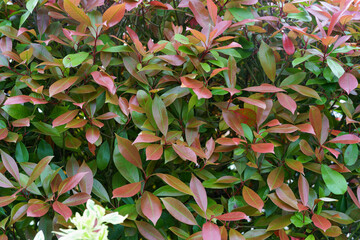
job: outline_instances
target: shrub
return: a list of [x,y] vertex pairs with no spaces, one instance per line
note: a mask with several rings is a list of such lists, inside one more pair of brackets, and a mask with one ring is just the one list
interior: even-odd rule
[[42,231],[46,239],[57,238],[51,234],[72,225],[69,218],[84,211],[86,202],[91,198],[107,210],[128,217],[123,223],[108,226],[109,239],[253,239],[309,240],[316,239],[358,239],[360,226],[359,143],[359,99],[357,95],[359,71],[359,1],[348,0],[330,1],[301,1],[213,0],[151,1],[58,0],[43,0],[15,1],[5,0],[0,2],[0,56],[1,120],[0,206],[2,239],[33,239],[37,231]]

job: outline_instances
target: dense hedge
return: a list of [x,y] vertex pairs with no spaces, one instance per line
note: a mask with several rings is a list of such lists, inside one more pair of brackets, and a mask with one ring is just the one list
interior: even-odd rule
[[109,225],[109,239],[202,239],[206,240],[265,239],[297,240],[328,239],[360,239],[359,132],[360,105],[358,79],[360,75],[360,16],[358,0],[317,1],[293,0],[219,0],[125,1],[95,0],[2,0],[0,4],[0,146],[1,152],[0,177],[0,239],[32,239],[40,229],[47,239],[57,239],[53,232],[73,225],[68,219],[84,211],[86,201],[90,198],[108,210],[128,217],[122,224]]

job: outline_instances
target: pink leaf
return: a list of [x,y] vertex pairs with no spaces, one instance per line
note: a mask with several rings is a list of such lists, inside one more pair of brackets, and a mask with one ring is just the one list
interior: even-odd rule
[[20,178],[19,171],[18,167],[15,161],[10,155],[5,152],[1,150],[0,149],[1,153],[2,162],[8,172],[19,182],[20,182]]
[[89,143],[93,144],[98,140],[100,136],[100,132],[98,128],[94,126],[89,127],[86,131],[86,138],[89,142]]
[[353,74],[349,73],[345,73],[340,77],[339,82],[339,84],[342,89],[348,94],[358,86],[358,82],[356,78]]
[[242,90],[246,91],[255,92],[267,93],[284,92],[284,90],[280,88],[278,88],[274,86],[269,84],[264,83],[259,86],[251,87],[249,87]]
[[189,160],[197,164],[197,157],[194,151],[188,147],[181,145],[176,144],[172,144],[174,151],[184,160]]
[[210,222],[207,222],[203,225],[202,230],[202,234],[203,240],[221,240],[221,234],[220,230],[218,226]]
[[72,189],[77,185],[78,185],[81,180],[87,173],[88,172],[80,172],[71,177],[67,178],[60,183],[58,190],[59,191],[58,196],[62,195],[64,193]]
[[205,189],[200,181],[193,175],[192,176],[190,183],[190,188],[194,194],[194,198],[199,207],[206,213],[208,201],[207,203],[207,195]]
[[108,74],[104,72],[96,71],[97,72],[92,72],[91,74],[95,82],[104,87],[112,94],[114,95],[116,92],[116,88],[114,82],[114,80],[116,77],[108,75]]
[[227,213],[214,217],[217,219],[223,221],[237,221],[247,219],[245,220],[250,220],[250,219],[245,213],[241,212],[229,212],[231,213]]
[[261,153],[274,153],[274,144],[272,143],[259,143],[255,144],[251,144],[251,148],[254,152]]
[[294,114],[297,107],[297,105],[295,101],[289,96],[283,93],[277,93],[277,97],[279,102],[283,107],[287,109]]
[[285,51],[288,55],[292,55],[295,51],[295,48],[293,43],[289,37],[285,34],[283,34],[282,43],[283,41],[283,47]]
[[182,65],[185,61],[186,60],[182,57],[178,55],[162,55],[157,57],[169,63],[174,66],[178,66]]
[[66,221],[71,217],[72,213],[71,209],[69,207],[62,203],[58,201],[55,201],[52,206],[53,206],[53,209],[58,213],[64,217],[65,221]]
[[348,144],[355,144],[360,142],[360,138],[353,134],[344,134],[346,135],[339,136],[327,142],[335,143]]
[[331,227],[331,222],[327,219],[326,218],[316,214],[313,214],[312,218],[311,219],[316,227],[317,227],[324,231],[324,232]]

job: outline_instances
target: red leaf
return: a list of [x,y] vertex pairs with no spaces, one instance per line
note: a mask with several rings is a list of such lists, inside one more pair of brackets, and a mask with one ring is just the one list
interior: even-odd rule
[[113,198],[117,197],[121,197],[125,198],[127,197],[131,197],[138,193],[141,189],[141,182],[137,182],[135,183],[131,183],[115,189],[113,191]]
[[241,212],[229,212],[231,213],[227,213],[214,217],[217,219],[223,221],[233,221],[246,220],[250,220],[248,216],[245,213]]
[[145,191],[142,196],[141,199],[141,209],[144,215],[152,221],[155,226],[160,217],[162,212],[162,208],[161,203],[158,197],[147,191]]
[[315,135],[315,133],[314,129],[311,124],[307,123],[303,124],[296,125],[296,126],[299,130],[300,131],[306,133],[312,134]]
[[41,174],[43,172],[50,162],[52,160],[53,156],[47,156],[40,160],[39,162],[33,170],[30,176],[26,185],[26,186],[30,186]]
[[252,92],[269,93],[284,92],[285,90],[276,87],[270,84],[268,84],[264,83],[259,86],[249,87],[242,90]]
[[81,128],[86,125],[87,121],[86,119],[74,119],[68,123],[65,127],[68,128]]
[[181,66],[185,61],[185,59],[179,55],[161,55],[157,57],[159,58],[174,66]]
[[89,143],[93,144],[98,140],[100,136],[100,132],[98,128],[94,126],[90,126],[86,131],[86,139],[87,139]]
[[193,174],[190,183],[190,188],[194,194],[194,198],[199,207],[206,213],[208,204],[206,191],[199,179],[197,179]]
[[1,140],[5,139],[8,135],[8,133],[9,133],[7,128],[3,128],[5,129],[0,129],[0,140]]
[[71,17],[77,21],[86,25],[87,26],[91,26],[91,22],[90,19],[85,13],[82,9],[76,7],[73,2],[72,0],[64,0],[64,6],[65,10]]
[[353,134],[344,134],[346,135],[339,136],[333,139],[327,142],[335,143],[348,144],[353,144],[360,143],[360,138]]
[[272,143],[259,143],[255,144],[251,144],[251,148],[254,152],[261,153],[274,153],[274,144]]
[[210,222],[205,222],[207,223],[203,224],[202,231],[202,236],[203,240],[221,240],[221,234],[220,230],[218,226]]
[[198,23],[204,28],[208,28],[208,26],[210,22],[208,11],[205,8],[203,4],[200,0],[193,0],[189,2],[189,7],[194,15],[195,18]]
[[360,208],[360,201],[358,200],[353,192],[349,186],[347,189],[347,191],[349,194],[351,198],[357,207]]
[[13,184],[0,172],[0,187],[5,188],[14,188]]
[[85,172],[80,172],[71,177],[67,178],[60,183],[58,190],[59,191],[58,196],[59,196],[68,191],[72,189],[77,185],[78,185],[81,180],[87,173]]
[[264,202],[263,201],[256,192],[249,188],[245,186],[243,186],[242,193],[244,199],[246,203],[255,208],[258,209],[259,212],[261,212],[264,206]]
[[105,113],[101,115],[96,117],[97,120],[108,120],[118,117],[118,115],[112,112],[108,112],[106,113]]
[[272,133],[292,133],[298,130],[299,129],[295,126],[290,124],[282,124],[284,125],[280,125],[278,126],[272,127],[266,130],[267,132]]
[[2,207],[6,206],[11,203],[18,198],[16,197],[18,196],[11,195],[13,196],[4,196],[0,197],[0,207]]
[[156,142],[161,140],[161,138],[157,136],[150,134],[144,133],[142,133],[139,135],[138,136],[133,143],[133,144],[138,143],[151,143]]
[[51,206],[47,203],[38,203],[30,205],[28,209],[27,210],[27,216],[30,217],[40,217],[44,215],[49,211],[50,207]]
[[1,151],[0,149],[1,153],[2,162],[7,171],[19,182],[20,182],[20,178],[19,171],[18,167],[14,159],[8,154],[2,150]]
[[280,200],[281,200],[290,206],[295,209],[298,209],[297,200],[293,192],[290,187],[286,184],[283,183],[280,187],[276,189],[276,194]]
[[280,229],[279,232],[279,234],[280,240],[289,240],[289,238],[286,233],[284,229]]
[[271,190],[275,189],[279,187],[283,184],[284,180],[284,172],[283,167],[278,167],[273,170],[272,170],[268,176],[267,181],[270,190]]
[[68,206],[76,206],[84,203],[88,201],[87,200],[91,198],[91,196],[90,195],[86,193],[80,192],[81,193],[77,193],[73,195],[72,195],[64,201],[63,200],[63,204],[67,205]]
[[281,93],[277,93],[277,97],[279,102],[283,107],[287,109],[294,114],[297,107],[297,105],[295,101],[289,96],[285,94]]
[[236,99],[239,99],[241,101],[245,102],[245,103],[253,105],[263,109],[267,108],[266,107],[266,106],[265,102],[262,101],[257,99],[253,99],[245,97],[239,97]]
[[197,157],[194,151],[188,147],[182,145],[172,144],[173,150],[184,160],[189,160],[197,164]]
[[72,86],[78,79],[78,76],[76,76],[74,77],[64,78],[60,80],[57,81],[50,86],[49,91],[49,96],[52,97],[52,96],[65,90]]
[[149,240],[165,240],[165,239],[158,230],[154,228],[151,224],[145,222],[139,221],[135,221],[135,223],[138,229],[142,236]]
[[146,149],[146,160],[159,160],[163,154],[163,146],[159,144],[151,144],[153,145],[149,145]]
[[356,77],[352,76],[354,75],[350,73],[345,73],[340,77],[339,82],[339,84],[342,89],[348,94],[358,86],[358,82],[356,78]]
[[285,51],[288,55],[292,55],[295,51],[295,48],[293,43],[289,37],[285,34],[283,34],[282,43],[283,41],[283,46]]
[[174,218],[183,223],[190,225],[197,225],[197,223],[194,217],[189,210],[183,203],[178,200],[174,198],[168,197],[166,197],[161,199],[164,205],[167,210]]
[[119,106],[122,112],[128,117],[130,112],[129,107],[129,103],[127,99],[123,97],[119,97]]
[[327,219],[319,215],[315,214],[313,214],[312,218],[311,218],[315,226],[319,228],[325,232],[325,231],[331,227],[331,222]]
[[125,3],[122,4],[117,4],[112,6],[105,11],[102,18],[104,23],[105,22],[108,27],[111,27],[119,23],[124,16],[125,12]]
[[216,24],[217,20],[217,7],[212,0],[207,0],[207,5],[209,13],[210,16],[214,24]]
[[30,125],[30,119],[28,118],[22,118],[24,119],[19,119],[12,122],[12,125],[15,127],[29,127]]
[[78,170],[78,173],[87,173],[81,180],[79,183],[80,188],[81,192],[82,192],[86,193],[90,195],[92,191],[93,186],[93,182],[94,180],[92,171],[85,161],[84,161]]
[[96,71],[97,72],[92,72],[91,74],[95,82],[104,87],[112,94],[114,95],[116,92],[116,88],[114,82],[114,80],[116,77],[108,75],[108,74],[104,72]]
[[212,97],[212,94],[210,90],[204,86],[200,88],[197,88],[193,89],[193,90],[198,97],[198,99],[203,99],[201,98],[208,99]]
[[126,160],[140,169],[143,169],[140,155],[136,147],[132,145],[131,141],[128,140],[117,135],[116,136],[118,144],[119,151]]
[[57,201],[55,201],[52,206],[55,211],[64,217],[65,221],[66,221],[71,217],[72,213],[71,209],[69,207],[62,203]]
[[301,173],[304,174],[304,169],[303,164],[299,161],[291,159],[286,159],[285,161],[286,165],[292,169]]
[[61,115],[54,119],[52,123],[53,127],[55,127],[68,123],[76,117],[79,111],[80,110],[71,110],[73,111],[69,111]]

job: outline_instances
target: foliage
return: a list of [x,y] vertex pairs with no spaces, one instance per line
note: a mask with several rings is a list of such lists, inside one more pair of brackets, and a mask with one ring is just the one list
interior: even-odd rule
[[0,4],[0,97],[1,101],[0,138],[1,159],[0,168],[0,217],[1,239],[33,239],[40,230],[46,239],[57,239],[52,233],[71,226],[70,217],[84,211],[84,204],[91,198],[110,212],[128,216],[122,224],[113,224],[108,227],[108,239],[257,239],[305,240],[318,239],[358,239],[360,226],[359,100],[358,96],[360,19],[358,0],[316,1],[213,0],[131,1],[115,2],[108,0],[2,0]]

